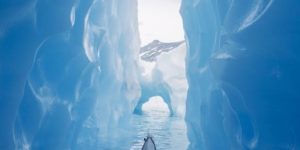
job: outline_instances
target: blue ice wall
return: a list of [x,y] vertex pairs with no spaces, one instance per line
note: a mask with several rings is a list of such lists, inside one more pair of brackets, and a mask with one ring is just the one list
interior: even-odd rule
[[186,119],[190,144],[189,149],[203,149],[208,150],[231,149],[272,149],[277,150],[300,149],[300,113],[299,109],[300,103],[300,58],[300,2],[296,0],[289,0],[285,1],[273,0],[183,0],[181,9],[188,48],[186,62],[189,86],[186,113]]
[[0,149],[86,149],[105,149],[109,142],[101,140],[109,140],[114,137],[120,137],[120,133],[126,135],[128,120],[140,93],[136,73],[136,61],[139,50],[139,38],[137,28],[137,5],[135,0],[50,0],[29,0],[25,1],[11,0],[0,1],[0,139]]

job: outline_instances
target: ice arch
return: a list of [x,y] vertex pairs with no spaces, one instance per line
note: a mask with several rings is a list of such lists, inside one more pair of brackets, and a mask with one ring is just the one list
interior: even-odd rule
[[[145,46],[141,48],[140,61],[139,59],[140,74],[139,78],[143,95],[147,94],[147,90],[142,90],[151,87],[152,92],[149,90],[152,94],[149,95],[165,93],[166,97],[171,100],[168,105],[172,108],[172,115],[176,115],[178,117],[184,117],[185,111],[185,105],[187,90],[188,87],[185,72],[185,66],[186,46],[184,41],[166,43],[156,40]],[[142,104],[143,99],[140,99]],[[139,112],[139,109],[136,110]],[[140,106],[136,107],[139,108]]]
[[145,80],[141,80],[140,84],[141,90],[141,95],[135,107],[134,112],[136,114],[142,114],[142,108],[143,104],[149,101],[151,97],[158,96],[162,97],[162,98],[167,105],[169,110],[170,110],[170,116],[172,116],[174,114],[171,102],[171,98],[170,94],[172,93],[171,89],[167,83],[163,80],[162,79],[162,75],[160,71],[158,70],[154,70],[153,75],[153,80],[149,81]]

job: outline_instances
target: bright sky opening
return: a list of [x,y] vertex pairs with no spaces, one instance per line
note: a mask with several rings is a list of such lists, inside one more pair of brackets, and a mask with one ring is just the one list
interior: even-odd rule
[[179,12],[181,0],[138,0],[138,9],[139,29],[141,41],[141,45],[143,46],[155,40],[159,40],[163,42],[172,42],[177,41],[184,40],[184,35],[182,22],[181,17]]
[[147,113],[148,114],[153,114],[162,113],[169,114],[170,112],[170,111],[167,105],[163,100],[162,97],[158,96],[154,96],[149,99],[149,101],[144,104],[143,104],[142,108],[143,112]]

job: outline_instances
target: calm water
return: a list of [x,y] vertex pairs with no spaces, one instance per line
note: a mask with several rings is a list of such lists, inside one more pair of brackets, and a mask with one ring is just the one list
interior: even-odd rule
[[[131,122],[130,120],[131,127],[126,132],[112,131],[107,132],[110,136],[109,140],[105,134],[105,133],[100,133],[97,127],[86,126],[83,130],[77,144],[78,144],[76,149],[81,150],[93,149],[106,150],[141,150],[143,143],[144,143],[143,138],[147,136],[148,132],[151,136],[152,135],[158,150],[183,150],[187,149],[189,143],[187,137],[186,132],[186,128],[184,120],[182,117],[169,117],[168,112],[156,110],[144,113],[144,115],[133,115]],[[111,135],[116,132],[116,137]],[[99,137],[97,138],[91,138],[93,137]]]
[[148,112],[141,116],[139,115],[134,115],[133,121],[134,123],[134,127],[136,131],[136,134],[133,139],[132,145],[130,149],[131,150],[141,150],[141,148],[144,142],[143,139],[149,132],[151,136],[152,135],[158,150],[183,150],[187,149],[188,143],[189,145],[186,133],[186,128],[184,120],[182,117],[169,117],[167,112],[162,111],[151,111],[153,112]]

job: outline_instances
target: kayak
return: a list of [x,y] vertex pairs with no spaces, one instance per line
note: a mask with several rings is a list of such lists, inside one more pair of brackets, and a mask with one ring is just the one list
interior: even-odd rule
[[142,148],[142,150],[156,150],[156,146],[152,137],[148,135],[147,138],[144,138],[144,144]]

